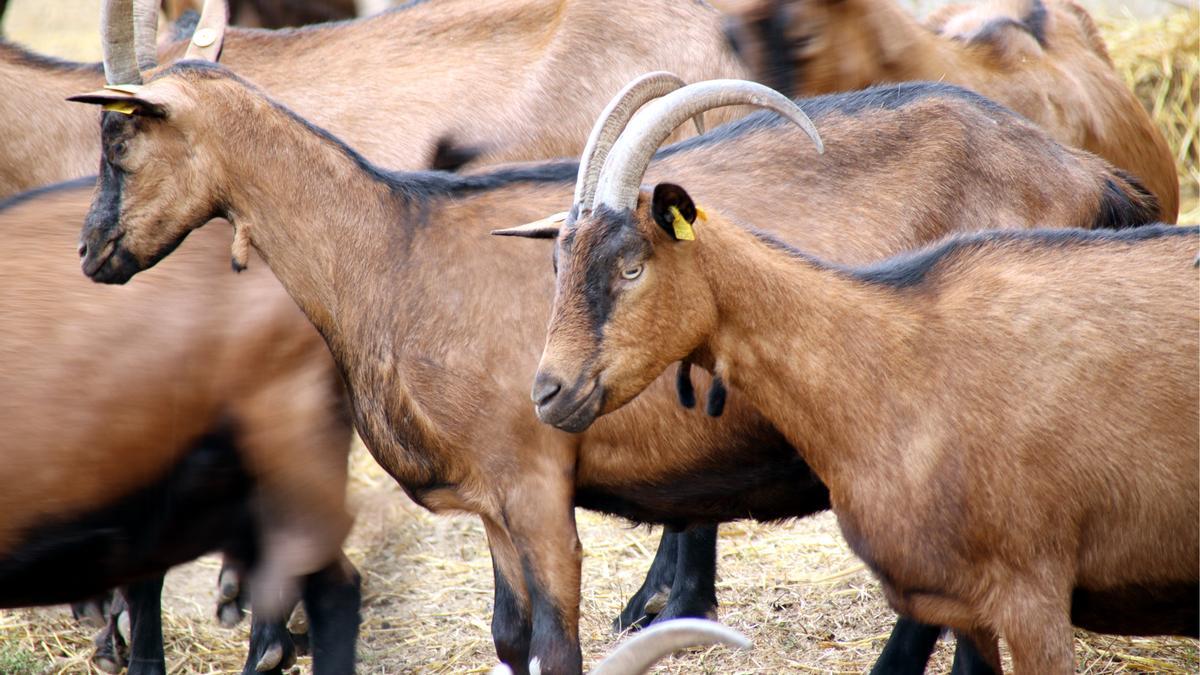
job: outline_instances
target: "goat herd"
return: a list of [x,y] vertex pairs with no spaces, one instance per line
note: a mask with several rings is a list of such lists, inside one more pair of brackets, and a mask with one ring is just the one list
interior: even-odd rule
[[[222,0],[160,42],[155,0],[107,0],[102,12],[103,66],[59,61],[0,41],[0,224],[11,253],[0,273],[0,607],[73,602],[86,613],[113,587],[132,618],[126,654],[110,625],[99,639],[96,663],[111,672],[165,673],[158,601],[166,569],[214,549],[224,552],[219,615],[230,623],[254,608],[247,672],[281,673],[295,659],[284,622],[299,600],[307,610],[315,673],[352,673],[359,618],[359,574],[340,551],[352,521],[346,505],[347,456],[353,427],[378,462],[421,507],[480,515],[496,572],[493,635],[501,671],[579,673],[580,556],[575,506],[668,526],[646,582],[617,624],[659,624],[623,645],[594,672],[637,673],[681,646],[744,639],[714,622],[716,524],[740,518],[785,519],[832,509],[848,544],[878,578],[899,619],[875,672],[921,672],[943,626],[957,634],[956,672],[1001,672],[998,638],[1004,637],[1017,673],[1073,672],[1072,626],[1116,634],[1197,636],[1200,595],[1200,308],[1197,228],[1172,226],[1180,194],[1170,150],[1117,74],[1087,13],[1069,0],[1013,0],[942,8],[921,25],[890,0],[759,0],[722,13],[698,0],[428,0],[359,20],[283,30],[228,29]],[[497,239],[488,234],[554,239],[550,244]]]

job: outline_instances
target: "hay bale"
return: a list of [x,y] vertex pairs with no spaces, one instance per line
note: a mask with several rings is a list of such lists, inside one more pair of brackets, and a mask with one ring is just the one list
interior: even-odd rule
[[1122,19],[1101,19],[1099,23],[1115,67],[1144,104],[1174,152],[1181,183],[1181,223],[1200,223],[1200,142],[1197,138],[1200,127],[1200,13],[1194,9],[1174,11],[1162,17],[1146,20]]

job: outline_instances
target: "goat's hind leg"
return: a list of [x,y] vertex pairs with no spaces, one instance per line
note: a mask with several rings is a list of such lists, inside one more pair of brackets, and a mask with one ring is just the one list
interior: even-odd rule
[[666,526],[663,531],[657,551],[641,587],[630,599],[621,613],[613,622],[612,629],[615,634],[627,629],[638,630],[648,625],[666,605],[670,597],[678,564],[680,539],[684,535],[674,528]]
[[678,618],[705,618],[716,620],[717,606],[715,583],[717,552],[717,525],[704,525],[687,529],[679,535],[679,550],[675,575],[667,604],[652,622],[657,623]]

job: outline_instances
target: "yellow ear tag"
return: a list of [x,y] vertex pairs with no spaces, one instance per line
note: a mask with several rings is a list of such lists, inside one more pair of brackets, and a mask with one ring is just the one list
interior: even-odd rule
[[675,238],[679,240],[684,240],[691,241],[695,239],[695,235],[691,224],[686,220],[675,206],[670,206],[669,211],[673,217],[673,226]]
[[126,115],[132,115],[137,108],[137,107],[134,103],[122,101],[115,101],[113,102],[105,103],[102,107],[103,110],[117,112]]

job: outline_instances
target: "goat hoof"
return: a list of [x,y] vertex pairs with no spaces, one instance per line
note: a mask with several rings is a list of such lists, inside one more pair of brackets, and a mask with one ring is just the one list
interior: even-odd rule
[[686,618],[702,618],[717,622],[718,616],[716,603],[707,604],[668,603],[648,625],[657,625],[673,619]]
[[306,633],[288,633],[291,635],[296,655],[299,656],[306,656],[310,655],[310,644],[309,635]]
[[117,631],[119,636],[125,644],[131,643],[131,619],[129,611],[125,610],[118,615],[116,625]]
[[267,648],[256,664],[255,668],[257,672],[265,672],[280,667],[284,652],[283,648],[278,642]]
[[70,605],[75,618],[84,625],[99,629],[103,628],[107,625],[106,609],[103,603],[94,599]]
[[226,567],[221,570],[218,581],[219,601],[223,603],[231,601],[236,599],[240,592],[240,575],[232,568]]
[[308,621],[306,612],[302,604],[297,604],[292,613],[287,623],[287,627],[288,631],[294,634],[308,634]]
[[107,654],[105,655],[95,654],[92,659],[93,666],[106,673],[110,673],[115,675],[121,672],[124,668],[124,664],[118,660],[115,656]]
[[644,606],[644,612],[648,615],[655,615],[660,613],[664,610],[668,603],[669,597],[669,589],[664,589],[658,591],[648,599]]
[[242,620],[245,614],[236,602],[223,602],[218,605],[217,617],[220,625],[226,628],[232,628],[238,625]]
[[115,643],[113,633],[106,629],[98,633],[93,640],[94,650],[91,659],[92,663],[100,670],[107,673],[120,673],[127,663],[122,653],[121,645]]

